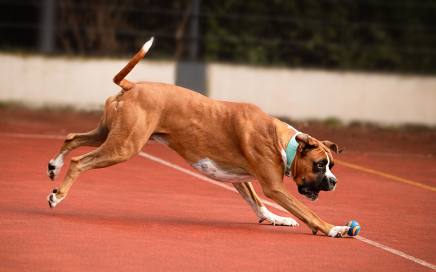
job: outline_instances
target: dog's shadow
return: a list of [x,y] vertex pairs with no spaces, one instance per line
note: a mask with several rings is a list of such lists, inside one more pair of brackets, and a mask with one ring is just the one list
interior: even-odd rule
[[59,210],[35,208],[27,208],[14,211],[30,217],[37,216],[44,220],[59,220],[64,222],[68,222],[72,224],[81,224],[118,228],[145,229],[148,227],[159,227],[164,229],[169,227],[210,229],[213,230],[221,229],[223,231],[265,232],[270,235],[273,234],[281,235],[285,234],[290,235],[306,235],[314,236],[310,233],[308,233],[306,228],[303,224],[298,227],[276,226],[267,223],[257,224],[255,217],[252,222],[238,222],[229,217],[229,220],[215,219],[211,216],[207,218],[197,218],[184,216],[164,215],[160,216],[154,215],[148,215],[146,212],[138,214],[128,214],[109,212],[111,213],[97,213],[87,210]]

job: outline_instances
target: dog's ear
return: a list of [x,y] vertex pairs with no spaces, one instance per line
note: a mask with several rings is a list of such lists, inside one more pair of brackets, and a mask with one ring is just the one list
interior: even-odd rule
[[310,149],[311,149],[315,148],[319,146],[319,143],[313,138],[309,135],[307,134],[301,133],[296,136],[296,140],[299,144],[299,146],[298,150],[300,153],[304,153]]
[[322,141],[322,143],[332,151],[336,153],[337,154],[343,153],[341,152],[344,150],[340,149],[339,149],[338,145],[336,143],[326,140]]

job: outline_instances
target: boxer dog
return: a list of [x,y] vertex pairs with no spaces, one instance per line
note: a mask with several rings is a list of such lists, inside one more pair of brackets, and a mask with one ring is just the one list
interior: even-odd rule
[[72,185],[81,173],[90,169],[106,167],[125,161],[137,154],[150,139],[164,143],[174,150],[196,169],[212,179],[224,182],[231,182],[240,194],[255,212],[260,221],[266,220],[275,225],[298,226],[297,222],[292,218],[278,216],[271,212],[264,206],[254,190],[251,181],[257,180],[266,196],[276,202],[307,225],[315,235],[319,231],[331,237],[342,237],[348,232],[348,226],[334,226],[324,221],[287,191],[283,181],[284,175],[292,176],[300,193],[312,200],[316,200],[320,191],[330,191],[336,188],[336,179],[331,170],[334,164],[332,153],[338,153],[338,145],[329,141],[320,141],[295,129],[287,124],[266,114],[255,105],[213,100],[198,93],[181,87],[162,83],[148,82],[132,82],[124,78],[146,54],[152,45],[153,37],[132,58],[128,63],[112,80],[122,88],[117,95],[108,98],[105,103],[104,113],[97,127],[88,133],[78,133],[68,134],[59,153],[48,163],[48,175],[53,181],[63,165],[64,159],[70,151],[81,146],[92,146],[97,148],[89,153],[72,158],[66,175],[59,189],[55,189],[48,197],[49,206],[53,208],[65,199]]

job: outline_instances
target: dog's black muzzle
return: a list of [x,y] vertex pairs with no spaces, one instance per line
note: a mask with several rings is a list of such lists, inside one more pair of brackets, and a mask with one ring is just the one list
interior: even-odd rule
[[332,177],[327,177],[323,176],[320,180],[313,182],[307,182],[302,185],[298,185],[298,192],[312,200],[316,200],[318,197],[320,191],[330,191],[334,189],[336,185],[336,178]]
[[313,201],[317,199],[319,194],[320,189],[317,189],[313,183],[306,183],[302,185],[298,185],[298,192],[303,195],[312,200]]
[[336,178],[332,177],[328,177],[324,176],[321,181],[319,186],[319,190],[325,191],[329,191],[334,190],[337,182]]

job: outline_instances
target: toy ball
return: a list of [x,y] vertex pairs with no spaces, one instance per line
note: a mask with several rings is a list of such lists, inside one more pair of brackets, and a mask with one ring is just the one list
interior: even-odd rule
[[348,231],[348,235],[351,236],[357,236],[359,233],[361,229],[361,228],[358,222],[354,220],[352,220],[347,223],[348,228],[349,227],[350,227]]

